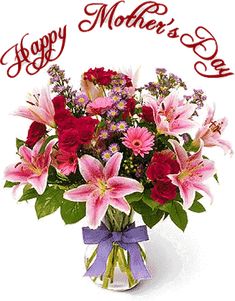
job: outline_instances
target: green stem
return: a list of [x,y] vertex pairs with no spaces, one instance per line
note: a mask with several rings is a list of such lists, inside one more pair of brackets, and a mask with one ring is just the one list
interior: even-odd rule
[[141,254],[141,255],[146,262],[146,256],[147,258],[146,254],[141,246],[139,245],[140,250]]
[[129,287],[132,287],[136,282],[133,276],[129,266],[127,262],[125,256],[124,251],[120,246],[119,249],[119,254],[120,254],[119,258],[121,266],[123,267],[124,273],[126,273],[128,280],[129,283]]
[[86,261],[86,268],[87,270],[90,266],[97,253],[98,246],[94,251],[90,257],[90,259],[89,257]]
[[114,249],[112,249],[111,253],[110,253],[106,267],[106,271],[103,279],[103,283],[102,287],[107,289],[109,284],[111,270],[112,270],[113,261]]

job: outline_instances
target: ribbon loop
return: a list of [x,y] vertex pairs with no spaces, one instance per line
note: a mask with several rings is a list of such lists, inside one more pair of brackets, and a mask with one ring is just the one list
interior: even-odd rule
[[96,259],[90,267],[85,274],[85,276],[95,277],[103,275],[105,273],[106,265],[109,255],[112,250],[114,241],[117,244],[128,252],[130,256],[130,268],[134,278],[137,280],[151,278],[142,258],[138,242],[149,240],[146,226],[142,226],[136,227],[134,223],[122,232],[110,232],[103,222],[101,226],[94,230],[87,227],[83,228],[83,239],[85,244],[98,244]]

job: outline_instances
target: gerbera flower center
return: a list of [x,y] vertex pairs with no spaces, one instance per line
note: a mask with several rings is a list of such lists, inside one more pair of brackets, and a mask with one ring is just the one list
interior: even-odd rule
[[132,144],[136,147],[141,147],[142,145],[142,144],[141,140],[137,139],[136,139],[134,140],[133,140]]

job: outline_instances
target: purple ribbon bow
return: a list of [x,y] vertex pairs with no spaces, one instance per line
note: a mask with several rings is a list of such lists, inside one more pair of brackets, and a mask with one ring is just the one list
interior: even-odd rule
[[85,276],[96,277],[104,274],[106,269],[106,264],[110,253],[113,247],[113,243],[117,243],[120,247],[128,251],[130,256],[130,268],[132,272],[133,276],[136,280],[147,279],[151,278],[151,277],[144,263],[143,259],[141,255],[140,250],[138,242],[149,240],[146,226],[141,226],[135,227],[134,223],[122,232],[113,232],[109,231],[107,227],[102,223],[101,226],[94,230],[87,227],[82,228],[83,234],[83,239],[85,244],[98,244],[97,254],[96,258],[94,262],[85,274]]

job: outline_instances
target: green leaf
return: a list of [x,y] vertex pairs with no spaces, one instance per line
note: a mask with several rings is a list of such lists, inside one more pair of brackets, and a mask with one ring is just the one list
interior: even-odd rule
[[139,202],[133,202],[132,205],[133,209],[138,213],[142,215],[142,218],[146,225],[150,228],[151,228],[159,222],[162,218],[164,214],[165,213],[159,210],[153,210],[147,205],[143,202],[141,201]]
[[16,144],[17,150],[20,150],[18,149],[26,143],[22,140],[17,138],[16,138]]
[[204,207],[201,203],[196,200],[195,200],[191,207],[190,206],[189,210],[197,213],[201,213],[206,211]]
[[173,201],[171,202],[166,204],[162,206],[161,205],[161,210],[165,211],[165,212],[169,213],[171,219],[175,224],[178,227],[183,231],[184,231],[187,225],[188,221],[187,214],[185,210],[183,208],[181,204],[175,201]]
[[161,220],[164,215],[164,212],[159,210],[154,210],[156,211],[151,211],[151,213],[150,214],[146,214],[142,215],[142,218],[144,222],[149,228],[153,228],[153,226],[154,226]]
[[143,200],[143,202],[147,205],[153,210],[157,209],[158,208],[160,204],[156,202],[152,199],[150,195],[151,193],[150,189],[148,189],[144,191]]
[[6,181],[4,185],[4,188],[11,188],[19,184],[19,182],[16,182]]
[[57,135],[51,135],[53,136],[49,136],[44,142],[40,149],[39,154],[45,153],[44,152],[46,148],[46,147],[50,141],[58,137]]
[[203,196],[198,192],[197,191],[195,197],[194,201],[196,201],[200,200]]
[[136,202],[141,200],[143,195],[141,194],[143,193],[135,192],[137,193],[133,193],[129,195],[125,196],[125,197],[129,204],[133,203],[131,202]]
[[31,199],[37,198],[39,196],[37,192],[34,188],[32,188],[30,187],[32,186],[27,184],[24,188],[23,190],[23,194],[19,200],[18,201],[18,202],[27,201]]
[[143,201],[138,201],[140,202],[133,202],[131,205],[134,210],[138,213],[142,215],[147,214],[151,214],[152,212],[151,208],[144,203]]
[[61,206],[60,213],[62,218],[66,225],[67,224],[72,224],[77,222],[81,220],[86,214],[86,209],[85,202],[73,202],[66,200],[64,200]]
[[217,173],[214,175],[214,179],[215,179],[218,184],[219,182],[219,181]]
[[38,219],[39,219],[53,213],[59,208],[63,201],[63,195],[64,191],[59,189],[58,187],[47,187],[47,188],[43,194],[37,197],[36,203],[35,204],[35,208],[37,215]]

